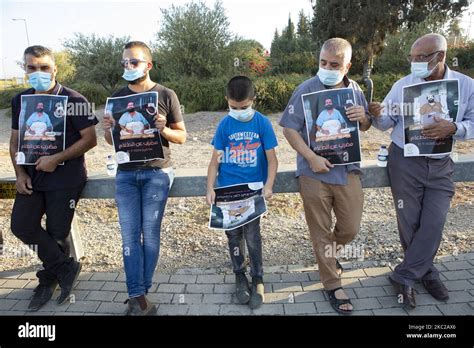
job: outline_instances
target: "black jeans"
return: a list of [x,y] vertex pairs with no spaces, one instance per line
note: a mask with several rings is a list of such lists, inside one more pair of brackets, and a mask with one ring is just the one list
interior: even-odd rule
[[262,245],[260,229],[260,217],[238,228],[231,230],[226,230],[226,234],[228,238],[229,249],[234,273],[245,273],[245,242],[246,242],[249,254],[250,264],[251,270],[250,274],[252,277],[257,276],[263,277],[262,252]]
[[[78,188],[52,191],[35,191],[30,195],[26,195],[17,193],[15,199],[12,211],[11,222],[11,229],[14,235],[27,245],[36,247],[39,259],[42,261],[44,269],[38,272],[37,276],[41,284],[50,284],[55,281],[62,270],[61,266],[71,262],[70,253],[69,236],[74,213],[84,185]],[[46,214],[46,231],[41,225],[42,216]]]

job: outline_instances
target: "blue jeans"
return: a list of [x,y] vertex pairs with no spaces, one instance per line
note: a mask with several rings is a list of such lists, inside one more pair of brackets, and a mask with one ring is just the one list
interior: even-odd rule
[[258,218],[238,228],[231,230],[226,230],[225,232],[228,238],[228,243],[230,255],[234,273],[245,273],[245,243],[248,249],[250,262],[250,275],[253,277],[263,277],[262,246],[260,227],[260,218]]
[[168,197],[170,180],[169,175],[158,168],[157,169],[126,171],[118,171],[116,177],[116,192],[115,197],[119,215],[119,221],[121,229],[124,265],[129,298],[136,297],[146,294],[151,286],[154,272],[159,258],[161,223]]

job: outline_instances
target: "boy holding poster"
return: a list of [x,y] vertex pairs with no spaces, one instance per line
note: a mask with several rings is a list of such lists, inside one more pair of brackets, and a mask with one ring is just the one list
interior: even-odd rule
[[[123,146],[132,150],[122,152],[116,177],[116,190],[115,199],[117,203],[122,241],[123,257],[128,294],[126,315],[141,316],[156,314],[156,306],[145,297],[152,285],[152,279],[159,259],[161,224],[169,192],[173,179],[173,170],[171,161],[169,143],[183,144],[186,139],[186,132],[179,101],[174,91],[152,81],[148,73],[153,67],[151,50],[144,42],[132,41],[125,45],[121,63],[124,69],[123,77],[129,84],[117,92],[108,101],[106,109],[110,115],[104,116],[103,124],[105,139],[109,145],[115,144],[116,150]],[[123,135],[124,129],[132,136],[125,139],[120,139]],[[142,139],[146,133],[156,139]],[[151,123],[155,129],[146,129]],[[148,125],[142,122],[149,117]],[[141,115],[135,120],[138,113],[137,106]]]
[[[249,78],[242,76],[238,76],[231,79],[227,85],[226,96],[230,111],[220,122],[216,131],[212,144],[214,148],[208,170],[206,201],[210,205],[216,202],[216,194],[214,187],[216,180],[218,187],[251,183],[264,183],[263,194],[268,200],[271,196],[278,165],[275,150],[277,143],[276,137],[270,122],[266,117],[252,108],[255,98],[254,86]],[[236,279],[236,296],[240,303],[249,305],[253,309],[260,307],[264,300],[261,234],[260,233],[260,219],[259,217],[240,227],[226,231],[232,264]],[[250,289],[245,272],[245,259],[244,238],[248,248],[252,280],[252,288]]]

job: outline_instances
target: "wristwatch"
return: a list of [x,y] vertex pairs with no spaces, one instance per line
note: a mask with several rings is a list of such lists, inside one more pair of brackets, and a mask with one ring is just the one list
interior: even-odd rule
[[457,133],[458,129],[457,124],[454,122],[452,122],[455,127],[455,130],[452,135],[455,135]]

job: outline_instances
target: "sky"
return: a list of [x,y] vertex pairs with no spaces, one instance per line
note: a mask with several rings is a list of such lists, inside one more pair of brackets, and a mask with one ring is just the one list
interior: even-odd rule
[[[148,42],[153,41],[160,26],[161,16],[161,8],[167,8],[172,5],[185,5],[189,0],[71,0],[0,0],[0,61],[1,65],[0,78],[22,77],[24,73],[15,62],[22,59],[22,54],[27,45],[27,37],[25,29],[25,21],[12,21],[13,18],[26,19],[30,45],[39,44],[61,51],[64,40],[71,38],[75,32],[90,34],[94,33],[100,36],[129,36],[133,39]],[[230,23],[230,29],[233,33],[249,39],[255,39],[269,49],[276,27],[280,32],[284,28],[290,14],[295,23],[301,8],[308,15],[312,15],[311,0],[222,0]],[[461,24],[466,30],[469,25],[470,13],[473,13],[470,37],[474,39],[474,3],[469,10],[465,11]],[[204,0],[211,7],[215,0]]]

